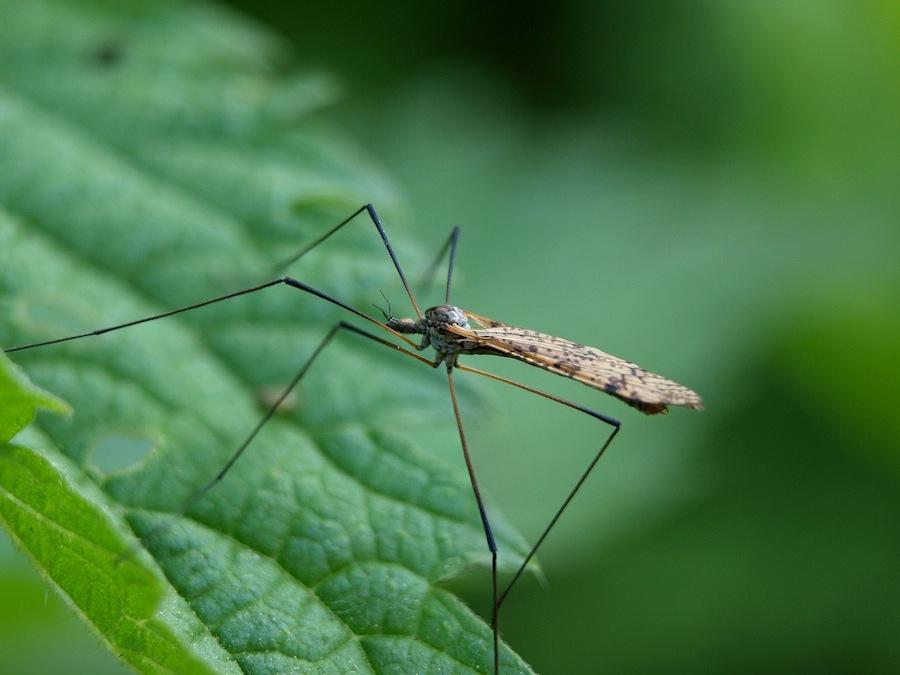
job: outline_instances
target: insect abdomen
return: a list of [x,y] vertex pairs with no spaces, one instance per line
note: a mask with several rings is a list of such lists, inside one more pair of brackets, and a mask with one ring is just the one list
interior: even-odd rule
[[668,413],[668,408],[666,404],[652,403],[647,403],[642,401],[629,399],[622,397],[616,397],[619,398],[632,407],[647,415],[666,414]]

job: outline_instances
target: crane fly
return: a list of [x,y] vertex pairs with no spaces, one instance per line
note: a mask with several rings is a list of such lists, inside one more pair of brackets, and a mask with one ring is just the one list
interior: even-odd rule
[[669,405],[703,409],[701,398],[690,389],[664,377],[647,371],[636,364],[611,355],[598,349],[545,333],[514,326],[447,304],[426,309],[424,320],[388,318],[387,325],[400,333],[418,333],[424,336],[420,349],[430,346],[437,350],[438,363],[449,358],[455,367],[459,354],[482,354],[511,358],[577,381],[615,397],[648,415],[666,413]]
[[[527,566],[621,428],[621,422],[602,413],[506,377],[460,363],[460,356],[491,355],[515,360],[579,382],[610,395],[649,416],[667,412],[669,406],[703,409],[701,398],[687,387],[602,351],[566,339],[500,322],[461,308],[449,302],[460,229],[455,226],[425,274],[422,285],[426,287],[445,258],[449,257],[444,302],[422,312],[374,207],[368,203],[277,266],[285,270],[365,211],[379,234],[413,308],[416,318],[399,318],[382,309],[383,321],[295,278],[285,276],[165,312],[86,332],[5,349],[10,353],[96,336],[198,309],[277,286],[286,286],[312,295],[337,306],[404,343],[402,345],[343,320],[333,326],[279,395],[267,398],[265,414],[220,469],[207,483],[189,495],[175,515],[185,515],[191,505],[215,488],[291,394],[336,335],[342,331],[376,343],[433,368],[445,365],[450,397],[468,475],[491,558],[492,599],[491,621],[494,674],[500,673],[499,610]],[[456,369],[516,387],[585,414],[609,426],[611,431],[502,590],[498,584],[498,549],[476,475],[462,421],[454,379]],[[431,360],[417,353],[430,348],[436,352]],[[418,343],[407,336],[422,335]]]

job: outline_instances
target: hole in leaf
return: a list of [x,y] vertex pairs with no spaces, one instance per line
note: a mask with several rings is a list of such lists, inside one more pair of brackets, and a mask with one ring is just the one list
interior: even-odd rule
[[90,459],[92,466],[106,474],[122,472],[144,461],[154,447],[154,442],[147,438],[116,433],[112,433],[100,439],[91,452]]

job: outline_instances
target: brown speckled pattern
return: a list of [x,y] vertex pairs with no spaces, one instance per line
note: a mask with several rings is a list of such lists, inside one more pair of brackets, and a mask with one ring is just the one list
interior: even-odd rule
[[516,359],[575,380],[616,397],[647,414],[664,413],[669,405],[703,409],[702,399],[694,391],[669,379],[646,370],[638,365],[619,358],[592,347],[576,343],[566,339],[509,325],[466,311],[467,319],[484,328],[470,329],[452,325],[445,326],[444,330],[461,338],[460,353],[491,353]]

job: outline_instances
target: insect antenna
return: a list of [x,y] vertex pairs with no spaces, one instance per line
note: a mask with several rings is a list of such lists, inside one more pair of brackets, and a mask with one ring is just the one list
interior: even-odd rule
[[386,310],[382,308],[376,303],[371,303],[375,308],[379,310],[386,320],[389,320],[393,315],[390,302],[384,292],[379,289],[379,293],[381,294],[385,301],[387,309]]

